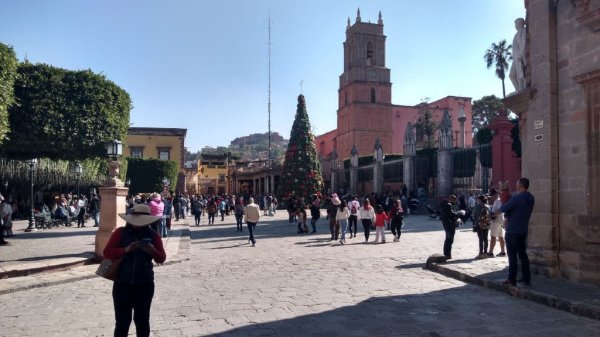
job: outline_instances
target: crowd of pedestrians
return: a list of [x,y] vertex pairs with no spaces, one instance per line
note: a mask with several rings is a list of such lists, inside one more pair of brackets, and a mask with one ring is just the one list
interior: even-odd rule
[[[508,255],[509,269],[508,277],[504,284],[515,286],[517,282],[517,259],[521,259],[522,277],[521,281],[526,285],[530,285],[531,281],[529,266],[529,262],[526,251],[526,244],[529,220],[531,216],[535,202],[533,195],[528,192],[530,181],[526,178],[520,178],[516,184],[516,192],[511,195],[509,185],[505,183],[499,183],[500,192],[496,189],[491,189],[489,195],[480,195],[476,197],[472,194],[468,198],[451,195],[440,204],[440,217],[445,233],[445,239],[443,247],[443,253],[446,260],[452,259],[452,247],[456,229],[468,220],[472,220],[473,230],[477,235],[479,251],[474,259],[492,258],[498,256],[503,257]],[[496,242],[500,247],[500,252],[495,255]]]
[[[360,199],[358,195],[339,196],[336,192],[327,197],[317,194],[313,195],[308,203],[301,197],[288,197],[286,201],[286,207],[289,217],[289,224],[296,225],[298,234],[308,233],[313,234],[317,233],[317,221],[324,215],[331,235],[330,241],[338,241],[341,245],[345,244],[347,239],[356,238],[359,222],[362,226],[364,237],[364,242],[369,242],[370,234],[375,229],[375,242],[386,243],[385,228],[391,228],[395,243],[399,241],[405,213],[401,199],[392,196],[380,197],[373,193]],[[311,232],[308,227],[307,208],[310,212]],[[323,209],[325,214],[321,214]]]

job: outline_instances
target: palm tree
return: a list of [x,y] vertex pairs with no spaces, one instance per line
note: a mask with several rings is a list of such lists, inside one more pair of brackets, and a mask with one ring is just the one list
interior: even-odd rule
[[512,45],[507,45],[506,40],[502,40],[497,44],[492,42],[491,48],[487,50],[484,56],[488,69],[495,65],[496,71],[496,75],[502,80],[502,84],[503,98],[505,98],[505,83],[504,83],[506,71],[508,70],[508,62],[506,61],[512,60],[511,49],[512,51]]

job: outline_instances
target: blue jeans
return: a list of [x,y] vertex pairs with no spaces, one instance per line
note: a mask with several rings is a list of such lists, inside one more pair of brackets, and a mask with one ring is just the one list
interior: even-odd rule
[[243,231],[243,214],[241,215],[235,215],[236,218],[237,228],[238,231]]
[[255,245],[256,241],[254,236],[254,232],[256,228],[256,223],[247,222],[247,224],[249,232],[249,238],[253,245],[254,243]]
[[526,251],[527,234],[505,233],[505,239],[508,258],[509,263],[508,280],[516,284],[517,276],[517,256],[521,261],[523,283],[529,284],[531,279],[529,261]]
[[348,225],[348,220],[346,219],[340,219],[339,222],[341,229],[341,241],[345,241],[345,236],[347,231]]
[[92,218],[94,219],[94,225],[96,228],[99,224],[99,213],[98,211],[94,211],[92,214]]
[[159,227],[159,233],[162,237],[166,237],[168,234],[166,226],[166,216],[163,215],[160,222]]

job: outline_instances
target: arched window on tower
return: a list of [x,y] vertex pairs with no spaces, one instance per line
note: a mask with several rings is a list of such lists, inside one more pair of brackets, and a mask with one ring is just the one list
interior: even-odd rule
[[348,103],[348,94],[346,90],[345,93],[345,105],[344,103],[345,107]]
[[376,101],[376,99],[375,88],[371,88],[371,103],[375,103]]
[[374,65],[374,60],[373,62],[374,57],[373,44],[370,40],[367,44],[367,59],[366,61],[367,65]]

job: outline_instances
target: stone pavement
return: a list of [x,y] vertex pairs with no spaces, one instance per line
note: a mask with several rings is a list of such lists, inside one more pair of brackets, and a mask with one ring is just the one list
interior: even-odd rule
[[[67,227],[61,227],[49,230],[30,232],[23,232],[27,225],[27,221],[16,221],[13,229],[15,236],[7,239],[11,244],[0,247],[0,294],[75,281],[88,278],[96,277],[95,272],[98,264],[91,264],[95,259],[95,235],[97,228],[93,227],[93,221],[87,223],[85,228]],[[185,221],[174,222],[172,228],[171,235],[162,241],[170,258],[166,263],[178,262],[189,259],[189,226]],[[79,268],[72,268],[76,266],[83,266]]]
[[[258,226],[257,247],[249,247],[246,236],[235,231],[232,216],[221,222],[218,218],[214,226],[190,227],[188,249],[181,242],[177,256],[186,255],[190,259],[156,268],[156,286],[151,323],[154,336],[475,336],[600,336],[600,322],[577,316],[438,274],[422,268],[426,259],[441,248],[443,237],[439,221],[427,221],[422,217],[408,217],[401,242],[382,244],[364,244],[361,233],[343,246],[329,242],[325,220],[319,222],[319,233],[315,235],[297,235],[293,226],[287,225],[287,215],[279,211],[275,217],[265,217]],[[0,330],[2,336],[112,336],[113,323],[111,282],[96,277],[88,279],[0,295]],[[468,230],[462,230],[457,234],[454,255],[457,261],[472,259],[476,254],[476,235]],[[133,325],[129,334],[136,335]],[[79,270],[94,266],[72,268]],[[63,275],[64,271],[49,274]],[[539,282],[536,276],[533,287]]]

